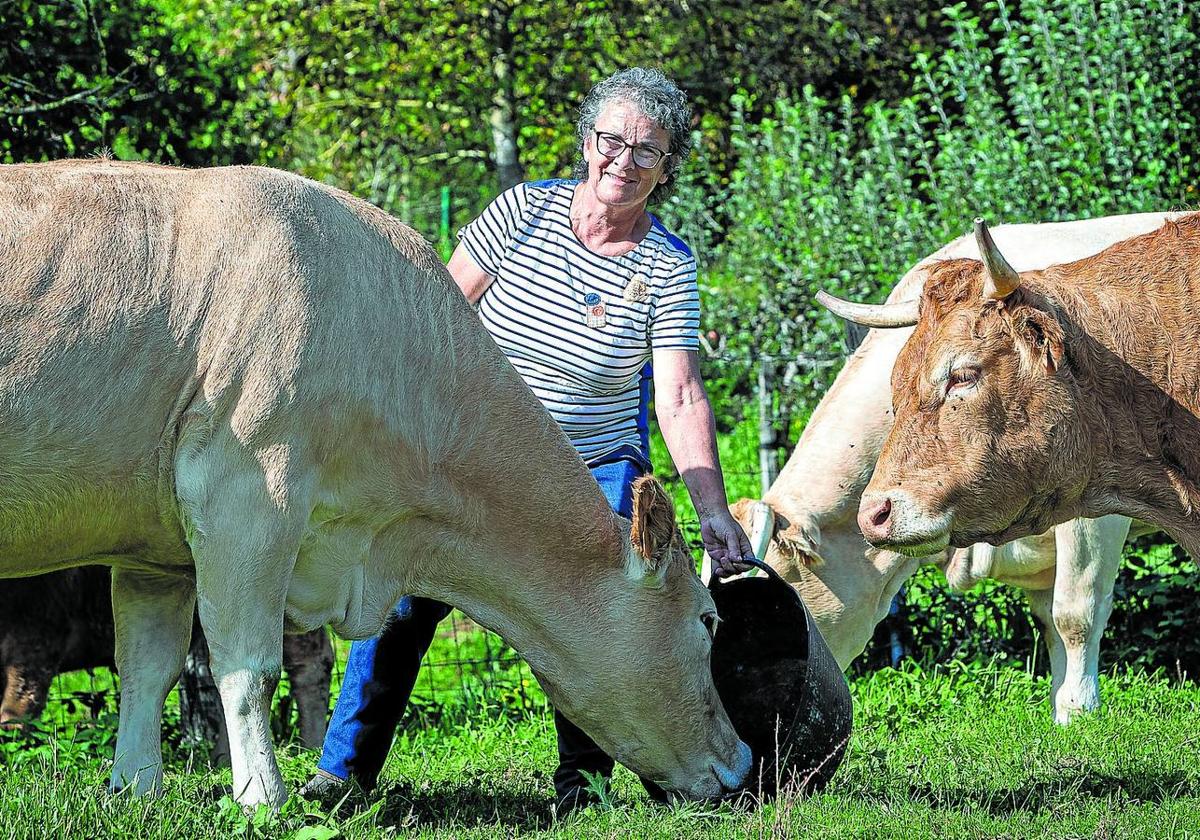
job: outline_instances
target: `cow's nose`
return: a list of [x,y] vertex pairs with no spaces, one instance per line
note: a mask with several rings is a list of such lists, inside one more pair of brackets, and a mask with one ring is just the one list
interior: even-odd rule
[[892,500],[888,497],[878,497],[870,498],[864,496],[860,508],[858,519],[858,523],[865,538],[870,542],[885,540],[892,530],[893,521],[892,516]]

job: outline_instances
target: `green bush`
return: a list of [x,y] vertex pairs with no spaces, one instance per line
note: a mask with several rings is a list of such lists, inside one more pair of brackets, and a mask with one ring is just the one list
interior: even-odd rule
[[250,60],[208,47],[207,21],[188,15],[176,0],[104,0],[97,2],[10,0],[0,4],[0,162],[26,162],[67,157],[88,157],[106,149],[121,159],[146,159],[175,164],[200,165],[249,162],[247,153],[226,127],[235,90],[234,78]]

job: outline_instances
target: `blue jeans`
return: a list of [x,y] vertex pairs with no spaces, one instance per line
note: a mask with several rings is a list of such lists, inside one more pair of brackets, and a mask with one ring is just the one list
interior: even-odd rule
[[[325,738],[318,768],[335,777],[354,780],[365,789],[373,788],[386,759],[397,726],[404,712],[419,671],[421,660],[431,643],[437,625],[452,610],[449,605],[416,596],[404,596],[396,606],[392,619],[378,637],[352,643],[340,692]],[[614,762],[589,737],[556,711],[555,715],[560,761],[554,783],[559,794],[586,784],[582,771],[610,776]],[[620,457],[589,467],[615,512],[629,519],[632,513],[631,483],[646,470],[640,462]]]

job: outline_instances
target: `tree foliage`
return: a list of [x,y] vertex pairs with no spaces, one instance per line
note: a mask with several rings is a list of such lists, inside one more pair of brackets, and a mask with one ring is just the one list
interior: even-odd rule
[[190,165],[245,160],[238,142],[220,145],[221,128],[236,98],[235,87],[238,70],[202,43],[203,33],[173,3],[154,0],[3,0],[0,4],[0,160],[11,162],[89,155],[107,148],[122,157],[143,157]]
[[[1169,208],[1195,200],[1198,78],[1186,70],[1198,59],[1194,8],[1171,0],[1023,0],[996,0],[982,17],[961,5],[946,10],[947,45],[935,53],[919,53],[913,61],[913,90],[902,99],[859,106],[849,95],[830,100],[810,88],[770,102],[763,117],[751,116],[764,107],[749,91],[733,96],[730,130],[735,163],[726,177],[702,160],[680,187],[669,216],[705,257],[706,327],[720,336],[714,373],[740,383],[747,399],[756,366],[768,365],[782,416],[806,416],[835,374],[844,348],[841,325],[813,303],[820,287],[858,299],[880,299],[915,261],[968,230],[972,217],[985,214],[994,223],[1065,219]],[[726,411],[727,419],[740,417],[735,400]]]

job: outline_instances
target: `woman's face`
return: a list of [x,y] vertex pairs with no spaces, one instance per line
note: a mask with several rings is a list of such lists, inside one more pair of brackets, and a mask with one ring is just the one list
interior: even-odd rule
[[[594,193],[601,203],[612,206],[644,206],[655,186],[668,180],[665,173],[666,157],[662,158],[650,168],[642,168],[635,163],[633,149],[620,147],[614,158],[600,151],[597,132],[615,135],[631,146],[651,147],[665,153],[670,149],[670,135],[665,129],[645,115],[635,105],[615,100],[604,107],[584,145],[584,156],[588,166],[588,181]],[[644,149],[639,156],[648,156]]]

